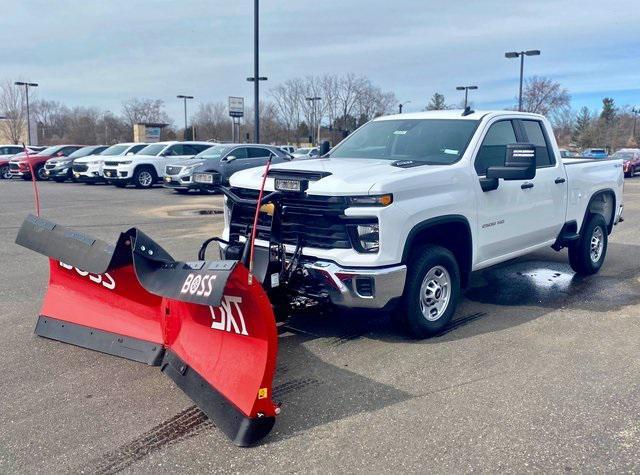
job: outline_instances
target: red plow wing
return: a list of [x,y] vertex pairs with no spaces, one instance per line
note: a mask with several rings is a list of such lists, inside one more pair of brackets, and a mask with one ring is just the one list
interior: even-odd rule
[[277,351],[277,333],[272,308],[266,293],[255,279],[248,285],[248,270],[237,261],[207,261],[181,262],[173,260],[169,254],[139,230],[132,229],[122,234],[115,247],[41,218],[29,216],[23,224],[16,240],[18,244],[50,257],[50,281],[35,332],[41,336],[160,367],[214,422],[238,446],[250,445],[268,434],[274,423],[277,409],[271,398]]

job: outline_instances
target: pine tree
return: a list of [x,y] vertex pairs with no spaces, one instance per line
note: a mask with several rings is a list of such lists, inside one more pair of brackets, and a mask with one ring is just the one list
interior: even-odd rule
[[426,107],[426,110],[443,110],[448,108],[445,99],[444,95],[440,94],[441,93],[436,92],[432,97]]

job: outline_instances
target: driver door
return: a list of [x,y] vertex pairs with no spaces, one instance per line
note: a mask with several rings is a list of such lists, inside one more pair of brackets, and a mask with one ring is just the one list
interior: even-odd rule
[[534,180],[506,180],[500,179],[498,189],[483,192],[479,180],[485,176],[487,167],[504,165],[508,145],[518,142],[519,135],[513,120],[503,119],[490,124],[475,157],[474,166],[478,179],[476,187],[477,206],[476,253],[473,264],[483,267],[489,265],[507,255],[515,253],[535,244],[531,239],[537,222],[531,214],[533,210],[529,185]]

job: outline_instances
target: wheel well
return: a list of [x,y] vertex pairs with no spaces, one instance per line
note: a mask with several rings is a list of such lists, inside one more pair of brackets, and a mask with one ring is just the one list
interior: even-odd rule
[[137,165],[134,169],[133,174],[137,173],[139,170],[144,169],[149,169],[157,179],[158,176],[157,172],[154,166],[150,164],[139,164],[141,165]]
[[465,217],[459,216],[452,216],[448,217],[435,218],[416,225],[410,232],[405,245],[402,259],[403,263],[407,263],[410,259],[411,253],[415,250],[425,245],[430,244],[441,246],[452,252],[458,263],[461,274],[461,283],[463,287],[467,285],[471,269],[472,261],[472,238],[469,224]]
[[616,204],[615,193],[611,190],[605,190],[598,192],[592,196],[585,212],[585,216],[581,226],[581,232],[585,225],[587,218],[590,214],[600,214],[604,217],[606,224],[607,222],[608,233],[611,233],[613,227]]

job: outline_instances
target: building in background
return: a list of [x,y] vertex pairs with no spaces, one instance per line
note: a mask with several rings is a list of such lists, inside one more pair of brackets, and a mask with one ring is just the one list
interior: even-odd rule
[[161,133],[163,128],[167,127],[168,124],[160,123],[138,123],[134,125],[134,142],[151,143],[160,142]]
[[[23,126],[16,130],[11,120],[5,116],[0,115],[0,143],[4,144],[17,143],[15,144],[28,143],[27,137],[28,131],[26,120]],[[31,138],[30,145],[38,145],[38,130],[37,123],[33,118],[31,121]]]

